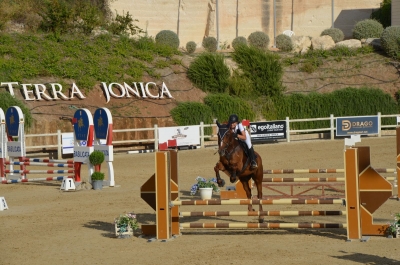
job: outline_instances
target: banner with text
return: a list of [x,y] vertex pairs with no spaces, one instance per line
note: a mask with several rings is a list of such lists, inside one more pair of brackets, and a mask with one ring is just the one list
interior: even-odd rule
[[267,122],[260,122],[250,123],[250,127],[251,139],[253,141],[264,141],[282,139],[286,139],[286,121],[271,121]]
[[336,119],[336,136],[362,135],[378,134],[379,130],[378,125],[378,116],[359,116],[357,117],[341,117]]

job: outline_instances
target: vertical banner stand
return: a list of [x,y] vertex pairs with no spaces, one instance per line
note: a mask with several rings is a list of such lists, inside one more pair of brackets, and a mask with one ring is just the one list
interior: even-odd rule
[[[98,108],[95,112],[93,117],[95,136],[94,146],[94,150],[97,150],[103,152],[105,157],[105,162],[107,163],[108,169],[109,180],[104,184],[113,187],[115,186],[114,174],[113,165],[113,147],[112,143],[113,135],[113,124],[111,112],[106,108]],[[101,145],[100,140],[106,140],[106,145]]]
[[391,183],[381,176],[370,164],[370,147],[366,146],[359,146],[345,149],[345,188],[346,192],[347,222],[347,234],[348,240],[361,239],[365,235],[385,235],[388,224],[374,224],[373,219],[373,213],[392,196],[392,187]]
[[4,112],[0,107],[0,177],[1,181],[6,181],[5,172],[5,162],[7,155],[7,141],[5,127],[5,116]]
[[89,181],[91,184],[91,175],[93,171],[93,165],[90,164],[89,159],[89,155],[94,151],[93,144],[93,136],[94,129],[92,116],[89,110],[83,108],[77,110],[74,115],[72,121],[74,128],[74,152],[73,152],[75,176],[75,182],[81,182],[80,172],[82,163],[87,163],[88,167],[89,175]]
[[175,150],[171,150],[167,151],[155,152],[155,173],[141,186],[141,198],[149,204],[156,212],[156,225],[142,225],[141,227],[143,235],[155,235],[158,240],[168,240],[174,235],[180,235],[179,220],[179,207],[175,206],[174,207],[170,206],[170,201],[179,200],[178,177],[178,152]]
[[[8,140],[6,145],[7,147],[7,156],[8,154],[11,163],[14,160],[14,157],[18,157],[19,161],[24,162],[26,155],[25,143],[24,124],[24,116],[22,110],[17,106],[13,106],[8,108],[5,116],[6,123],[7,135]],[[26,179],[26,175],[25,171],[26,165],[20,165],[21,172],[19,177],[22,179]],[[10,162],[10,174],[13,175],[13,168]],[[17,137],[17,141],[13,141],[13,137]]]

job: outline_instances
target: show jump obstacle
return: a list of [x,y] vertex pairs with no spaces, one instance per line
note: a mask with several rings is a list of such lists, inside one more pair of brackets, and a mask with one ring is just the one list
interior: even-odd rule
[[[180,235],[180,229],[189,228],[222,228],[226,229],[235,228],[347,228],[347,236],[348,240],[362,239],[362,236],[371,235],[384,235],[387,224],[373,224],[373,214],[392,194],[392,185],[375,170],[370,164],[370,147],[347,147],[344,152],[345,194],[347,199],[312,199],[308,200],[300,199],[260,200],[256,199],[250,200],[245,199],[217,200],[179,200],[178,171],[178,151],[155,152],[155,173],[141,186],[141,196],[156,212],[156,225],[142,225],[142,232],[146,235],[153,235],[160,240],[170,239],[174,235]],[[311,216],[320,215],[346,215],[346,223],[226,223],[180,223],[180,217],[187,216],[240,216],[246,216],[294,216],[307,215]],[[241,212],[231,211],[179,212],[179,206],[192,205],[236,205],[261,204],[265,205],[300,204],[341,204],[345,202],[347,212],[341,211],[287,211]]]
[[[74,160],[60,160],[33,158],[26,158],[26,151],[24,129],[24,115],[19,107],[14,106],[7,109],[6,116],[0,107],[0,179],[2,184],[33,182],[50,181],[56,180],[60,181],[66,178],[73,178],[77,182],[81,182],[81,165],[84,163],[88,165],[89,181],[91,182],[90,176],[93,172],[93,167],[89,162],[89,155],[94,150],[98,150],[104,153],[106,162],[108,166],[109,179],[103,182],[103,185],[111,186],[115,186],[113,165],[112,124],[112,117],[110,111],[106,108],[100,108],[95,111],[93,118],[89,110],[85,109],[78,109],[75,113],[72,122],[74,129]],[[25,166],[61,167],[70,169],[54,170],[27,170]],[[53,177],[37,178],[27,178],[27,174],[66,174],[73,174]],[[19,166],[20,170],[14,170],[13,166]],[[5,174],[9,174],[12,179],[7,179]],[[102,139],[105,140],[105,145],[100,143]],[[5,159],[9,157],[9,162]],[[18,158],[18,162],[13,160]],[[8,165],[9,169],[4,168]]]

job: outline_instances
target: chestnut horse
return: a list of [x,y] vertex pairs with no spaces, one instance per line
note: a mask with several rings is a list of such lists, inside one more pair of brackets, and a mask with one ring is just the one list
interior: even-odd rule
[[[235,132],[229,129],[227,125],[216,123],[219,129],[218,134],[218,141],[219,147],[218,151],[220,158],[214,169],[217,181],[219,187],[224,187],[225,181],[220,176],[219,171],[222,171],[230,177],[230,182],[235,183],[239,179],[242,184],[248,199],[252,199],[251,191],[249,184],[249,180],[252,178],[257,188],[257,193],[258,199],[262,199],[263,196],[262,191],[263,169],[261,156],[255,152],[257,157],[256,160],[258,167],[255,169],[251,169],[251,162],[243,148],[247,148],[246,144],[242,145],[239,140],[235,139]],[[248,205],[248,210],[252,211],[252,205]],[[259,211],[263,211],[261,203],[259,206]],[[263,218],[260,217],[258,221],[263,222]]]

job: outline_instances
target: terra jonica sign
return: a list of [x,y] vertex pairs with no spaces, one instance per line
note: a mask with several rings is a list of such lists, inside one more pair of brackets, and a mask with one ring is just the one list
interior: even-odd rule
[[[10,94],[14,97],[14,89],[21,89],[24,97],[26,101],[45,100],[60,100],[58,99],[66,100],[73,99],[75,96],[80,99],[86,98],[75,83],[73,83],[68,96],[62,92],[63,88],[61,84],[57,83],[50,83],[46,86],[45,84],[20,84],[17,82],[1,82],[0,85],[2,87],[4,86],[8,88]],[[104,82],[101,82],[102,86],[101,86],[105,94],[107,103],[109,102],[111,97],[116,98],[129,98],[133,96],[141,98],[151,98],[155,99],[162,98],[173,98],[164,82],[159,86],[153,82],[143,83],[145,82],[133,82],[131,86],[124,82],[123,84],[117,83],[112,83],[108,84]]]

